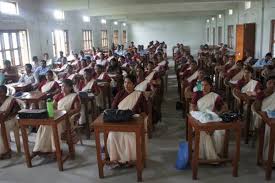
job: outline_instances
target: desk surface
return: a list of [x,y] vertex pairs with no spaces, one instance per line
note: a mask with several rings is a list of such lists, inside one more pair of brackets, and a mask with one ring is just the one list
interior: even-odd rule
[[130,120],[131,121],[125,122],[104,122],[103,118],[103,114],[102,114],[94,121],[93,126],[96,127],[120,127],[118,126],[125,127],[133,127],[137,126],[135,127],[143,126],[144,124],[144,120],[143,116],[140,115],[139,117],[135,117]]
[[20,97],[16,97],[19,99],[24,100],[39,100],[46,96],[46,93],[43,93],[39,91],[32,91],[30,92],[24,92]]

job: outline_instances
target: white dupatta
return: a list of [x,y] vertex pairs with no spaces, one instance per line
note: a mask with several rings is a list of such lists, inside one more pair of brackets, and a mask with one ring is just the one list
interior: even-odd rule
[[267,110],[271,111],[275,111],[275,101],[274,103],[275,99],[275,92],[273,92],[273,94],[267,97],[262,101],[262,105],[261,110],[264,111],[269,111]]
[[240,80],[242,79],[243,75],[243,70],[242,70],[239,72],[233,77],[232,78],[229,82],[233,84],[235,84]]
[[51,90],[54,85],[56,81],[49,81],[51,82],[47,82],[47,83],[43,85],[41,89],[42,93],[45,93]]
[[153,78],[156,72],[157,71],[153,71],[144,79],[150,81],[153,79]]
[[132,110],[136,104],[138,100],[141,95],[141,92],[139,91],[134,91],[126,97],[119,103],[118,108],[118,109],[123,110]]
[[196,72],[191,75],[191,76],[187,78],[187,80],[189,83],[197,78],[199,73],[197,70]]
[[243,93],[250,92],[254,92],[256,87],[258,83],[258,81],[251,79],[243,88],[242,86],[241,92]]
[[60,110],[66,110],[67,112],[71,110],[73,103],[77,95],[76,93],[72,93],[64,97],[60,100],[58,102],[57,109]]
[[93,78],[92,80],[87,83],[82,89],[81,91],[87,91],[91,89],[92,89],[93,85],[95,81]]
[[72,80],[73,80],[76,74],[71,74],[71,75],[66,78]]
[[210,93],[204,96],[197,101],[197,106],[199,111],[205,112],[210,110],[211,112],[214,109],[215,105],[215,103],[217,99],[219,96],[219,95],[213,92],[210,92]]
[[97,79],[99,80],[103,80],[105,75],[104,71],[103,73],[100,74]]

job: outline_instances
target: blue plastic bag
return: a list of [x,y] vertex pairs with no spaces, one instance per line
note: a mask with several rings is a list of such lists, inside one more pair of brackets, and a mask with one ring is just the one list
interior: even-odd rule
[[176,169],[183,170],[187,168],[189,159],[188,144],[187,142],[180,142],[179,147],[178,153],[177,156],[176,165]]

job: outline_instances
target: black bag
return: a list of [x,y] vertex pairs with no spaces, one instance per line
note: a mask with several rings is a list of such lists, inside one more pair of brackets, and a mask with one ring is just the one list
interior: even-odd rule
[[135,114],[130,110],[125,110],[111,109],[108,109],[104,110],[103,114],[103,118],[104,122],[122,122],[129,121],[132,117]]
[[231,122],[241,118],[241,114],[240,113],[232,112],[227,112],[220,115],[220,116],[224,122]]
[[46,109],[23,109],[18,112],[18,117],[21,119],[45,119],[49,118],[48,115],[48,113]]

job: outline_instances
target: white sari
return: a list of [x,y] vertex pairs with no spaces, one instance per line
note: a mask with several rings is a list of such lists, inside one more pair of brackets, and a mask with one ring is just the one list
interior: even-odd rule
[[190,83],[198,77],[199,72],[197,70],[196,72],[191,75],[191,76],[187,78],[188,83]]
[[[136,160],[136,137],[135,133],[131,132],[110,132],[108,136],[107,143],[107,147],[110,157],[110,161],[118,161],[123,163]],[[132,110],[136,104],[142,93],[138,91],[134,91],[121,101],[118,106],[118,109],[123,110],[128,110],[128,109]],[[147,130],[147,126],[146,119],[143,121],[145,121],[144,126],[146,132]],[[147,145],[147,135],[145,139]]]
[[237,84],[238,81],[242,79],[243,75],[243,70],[242,70],[239,72],[233,77],[232,78],[229,82],[233,84]]
[[152,72],[146,77],[144,81],[140,83],[135,87],[135,91],[140,91],[145,92],[148,86],[148,85],[153,78],[156,72],[157,71],[154,71]]
[[56,81],[50,81],[48,82],[42,86],[41,91],[43,93],[45,93],[51,90],[54,85]]
[[[225,131],[223,130],[217,130],[211,135],[210,135],[203,131],[200,134],[200,142],[199,157],[200,159],[213,160],[219,159],[218,153],[219,155],[222,151]],[[208,94],[199,99],[197,103],[198,109],[200,111],[205,112],[208,110],[212,111],[214,109],[215,103],[219,95],[213,92],[212,92]]]
[[[15,128],[17,121],[16,117],[11,117],[13,118],[9,118],[7,119],[9,120],[5,121],[5,125],[7,133],[8,134],[9,134],[11,130]],[[12,102],[14,98],[10,96],[9,96],[0,107],[0,111],[3,112],[7,111]],[[0,131],[0,155],[6,153],[7,151],[7,149],[5,149],[2,137],[1,129]]]
[[254,92],[258,83],[258,81],[251,79],[246,85],[242,87],[241,92],[243,93],[250,92]]
[[[38,130],[36,137],[35,144],[33,151],[34,152],[55,152],[56,150],[55,146],[53,133],[52,128],[51,126],[43,125],[41,125]],[[58,102],[57,107],[58,110],[66,110],[67,112],[71,110],[73,103],[77,95],[76,93],[72,93],[64,97]],[[61,134],[64,130],[65,125],[63,122],[58,124],[58,131],[60,143],[61,143]]]

